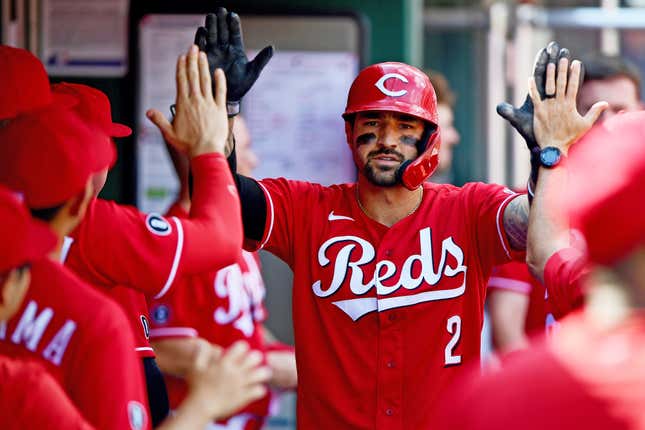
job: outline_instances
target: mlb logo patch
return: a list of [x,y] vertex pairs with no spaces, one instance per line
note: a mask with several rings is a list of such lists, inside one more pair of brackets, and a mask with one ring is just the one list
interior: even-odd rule
[[155,323],[160,324],[164,324],[168,322],[170,314],[170,311],[168,307],[164,305],[159,305],[152,309],[151,315]]

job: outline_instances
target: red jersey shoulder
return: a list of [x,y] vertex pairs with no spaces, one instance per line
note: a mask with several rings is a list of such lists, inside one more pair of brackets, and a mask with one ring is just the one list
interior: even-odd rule
[[109,287],[123,285],[137,289],[149,296],[164,293],[172,283],[177,272],[184,243],[183,225],[177,218],[167,218],[155,213],[146,214],[131,206],[120,205],[114,202],[96,198],[91,202],[84,219],[71,235],[72,241],[64,263],[94,285]]

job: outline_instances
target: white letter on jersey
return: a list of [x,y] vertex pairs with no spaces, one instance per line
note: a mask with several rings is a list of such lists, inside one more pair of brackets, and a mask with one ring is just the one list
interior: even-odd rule
[[214,314],[214,320],[221,325],[226,325],[232,323],[234,327],[241,331],[245,336],[250,337],[254,331],[254,325],[252,317],[250,313],[250,299],[243,283],[243,275],[239,264],[233,264],[218,271],[215,280],[214,286],[216,295],[221,298],[228,298],[228,310],[223,307],[218,307]]
[[348,268],[351,269],[350,286],[352,292],[358,295],[366,293],[375,284],[373,279],[367,284],[363,284],[363,273],[360,266],[373,260],[375,255],[374,249],[370,243],[363,239],[353,236],[341,236],[328,239],[320,248],[318,254],[318,261],[321,267],[327,266],[330,262],[326,254],[327,249],[332,245],[338,242],[349,241],[357,242],[362,248],[361,257],[358,261],[352,262],[348,260],[357,245],[351,243],[343,247],[337,254],[334,269],[334,275],[331,284],[328,289],[324,290],[319,279],[312,285],[313,291],[318,297],[327,297],[333,294],[340,288],[346,277]]
[[53,311],[49,308],[45,308],[40,314],[36,320],[34,321],[35,316],[38,306],[34,301],[30,301],[25,310],[11,338],[15,344],[19,344],[24,341],[27,348],[32,351],[35,351],[42,336],[53,316]]
[[43,352],[43,357],[56,365],[60,365],[66,349],[77,326],[75,322],[68,319],[63,326],[48,345]]

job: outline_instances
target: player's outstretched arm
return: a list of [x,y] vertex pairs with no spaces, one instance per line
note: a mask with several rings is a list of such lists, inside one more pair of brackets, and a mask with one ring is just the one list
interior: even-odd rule
[[[557,64],[551,63],[547,66],[545,89],[547,97],[541,100],[534,78],[529,80],[529,92],[535,107],[534,124],[536,138],[540,148],[554,147],[566,156],[571,145],[583,134],[589,130],[607,105],[604,101],[596,103],[584,117],[579,114],[576,105],[576,99],[580,82],[581,62],[576,60],[570,63],[567,58],[561,58]],[[567,217],[561,210],[567,176],[566,164],[562,162],[551,168],[540,167],[540,180],[536,186],[534,202],[529,219],[527,261],[532,272],[539,280],[543,280],[544,265],[554,253],[569,246],[569,234]]]
[[160,129],[166,142],[190,156],[193,179],[193,193],[189,218],[181,220],[184,239],[176,275],[193,274],[220,268],[235,261],[242,246],[242,229],[239,199],[232,177],[226,166],[224,154],[229,134],[229,125],[226,107],[226,80],[223,70],[217,69],[213,74],[215,89],[213,93],[211,76],[206,55],[193,44],[187,55],[180,56],[177,62],[176,80],[177,86],[175,116],[171,124],[160,111],[150,110],[147,117]]
[[174,415],[158,428],[163,430],[186,429],[203,429],[210,422],[230,415],[247,404],[263,397],[266,393],[265,383],[269,380],[271,373],[269,369],[262,365],[262,354],[257,351],[250,351],[247,342],[241,341],[235,343],[223,353],[219,353],[210,348],[200,348],[195,355],[193,369],[186,377],[189,387],[189,394]]

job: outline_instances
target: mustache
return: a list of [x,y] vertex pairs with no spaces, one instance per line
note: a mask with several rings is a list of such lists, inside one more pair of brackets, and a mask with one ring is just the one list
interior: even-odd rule
[[392,149],[378,149],[380,150],[373,151],[369,153],[368,154],[368,161],[380,155],[387,155],[397,157],[398,161],[403,162],[405,157],[404,156],[404,155]]

